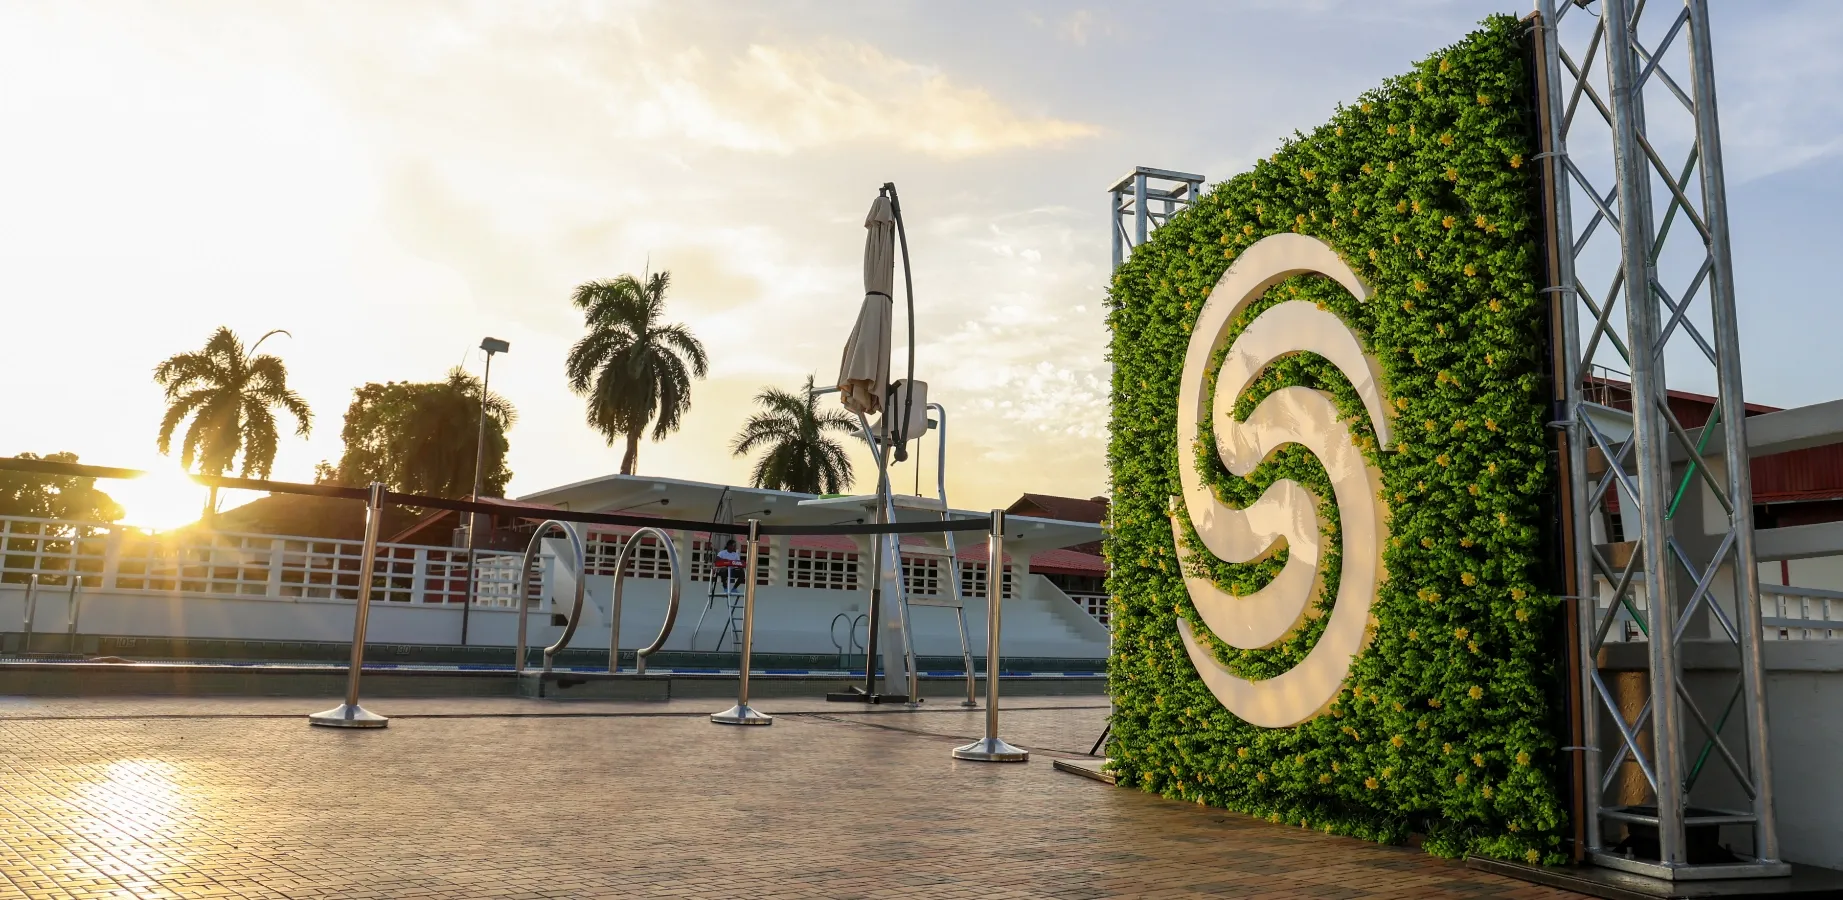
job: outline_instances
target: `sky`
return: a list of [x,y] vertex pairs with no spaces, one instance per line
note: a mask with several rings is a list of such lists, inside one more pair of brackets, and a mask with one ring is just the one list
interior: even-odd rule
[[[1458,37],[1490,10],[1524,14],[1529,3],[1421,0],[1091,4],[1018,2],[322,3],[0,1],[0,306],[9,379],[0,453],[74,451],[87,463],[174,470],[154,449],[162,402],[151,368],[225,324],[247,339],[286,328],[268,343],[316,414],[311,438],[284,438],[273,476],[309,481],[315,462],[338,460],[340,417],[364,381],[435,380],[455,364],[480,371],[483,335],[511,341],[493,367],[491,386],[519,408],[510,454],[512,496],[617,471],[620,453],[584,424],[582,402],[567,389],[562,360],[583,326],[567,298],[577,283],[650,270],[672,272],[669,315],[702,338],[712,362],[681,433],[640,449],[641,473],[741,484],[750,466],[727,449],[760,388],[831,380],[861,298],[862,218],[882,181],[898,184],[909,229],[917,305],[917,374],[948,409],[949,498],[962,509],[1006,505],[1024,491],[1087,497],[1104,492],[1108,378],[1102,306],[1109,254],[1105,187],[1136,164],[1230,177],[1359,93]],[[1789,407],[1843,396],[1830,256],[1843,217],[1842,8],[1825,2],[1715,3],[1715,42],[1749,400]],[[857,449],[858,487],[874,486],[869,454]]]

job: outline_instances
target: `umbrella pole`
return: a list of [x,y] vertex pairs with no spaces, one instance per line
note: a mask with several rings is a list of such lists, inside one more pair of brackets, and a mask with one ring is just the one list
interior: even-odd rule
[[[872,543],[871,595],[866,652],[866,667],[864,691],[867,698],[877,696],[876,675],[880,652],[883,547],[881,536],[876,536]],[[878,464],[879,474],[878,501],[875,516],[875,524],[884,524],[882,497],[884,489],[886,465],[883,449],[871,433],[866,417],[860,413],[857,418]]]
[[[878,535],[872,544],[871,597],[868,624],[865,681],[862,690],[864,700],[876,703],[876,676],[880,642],[882,591],[883,536]],[[873,451],[879,473],[875,524],[886,524],[886,510],[890,501],[885,446],[873,435],[866,417],[860,412],[857,417],[865,439]]]

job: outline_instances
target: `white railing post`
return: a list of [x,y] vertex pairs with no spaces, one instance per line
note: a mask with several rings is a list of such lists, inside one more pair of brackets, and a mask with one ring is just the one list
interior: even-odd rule
[[409,603],[414,604],[427,603],[428,549],[424,547],[417,547],[413,552],[411,564],[411,573]]
[[267,580],[264,597],[271,599],[282,599],[282,576],[285,559],[285,549],[287,542],[285,537],[270,538],[268,549]]
[[790,571],[791,536],[767,536],[770,552],[769,585],[784,585],[788,583]]
[[102,570],[99,579],[99,590],[112,590],[116,588],[116,581],[119,569],[121,551],[124,535],[123,526],[109,525],[104,542],[104,552]]

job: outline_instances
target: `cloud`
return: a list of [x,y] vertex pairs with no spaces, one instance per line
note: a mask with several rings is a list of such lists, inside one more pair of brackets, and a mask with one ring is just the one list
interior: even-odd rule
[[679,137],[730,150],[787,154],[818,147],[880,144],[949,159],[1063,143],[1100,133],[1091,124],[1016,112],[982,88],[958,84],[939,69],[897,58],[865,43],[827,40],[806,48],[752,43],[736,57],[720,61],[695,48],[638,64],[640,79],[625,82],[616,93],[638,135],[655,139]]
[[[1832,50],[1843,37],[1843,24],[1826,5],[1799,4],[1795,7],[1766,6],[1716,20],[1712,27],[1723,139],[1730,183],[1740,183],[1804,167],[1843,153],[1843,91],[1843,62]],[[1687,69],[1679,64],[1674,72],[1687,90]]]
[[[1070,14],[1057,25],[1056,31],[1058,38],[1076,46],[1086,46],[1091,35],[1097,29],[1097,19],[1091,10],[1081,9]],[[1111,33],[1111,26],[1105,24],[1098,26],[1105,32]]]

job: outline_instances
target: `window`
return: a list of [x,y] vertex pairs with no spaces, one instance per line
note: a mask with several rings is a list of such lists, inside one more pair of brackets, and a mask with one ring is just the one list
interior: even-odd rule
[[904,591],[909,595],[938,596],[945,594],[946,581],[942,576],[945,560],[940,557],[903,555],[902,560]]
[[[670,577],[671,573],[666,549],[656,536],[649,534],[642,538],[629,555],[626,570],[627,577],[662,579]],[[590,535],[585,548],[587,574],[613,576],[615,563],[623,547],[633,536],[625,534],[597,533]]]
[[859,590],[859,554],[853,551],[841,551],[817,549],[790,548],[788,562],[788,586],[798,588],[841,590]]
[[[961,588],[962,596],[969,599],[986,597],[985,588],[987,562],[962,562],[960,566]],[[1012,566],[1005,566],[1005,570],[1002,574],[1002,598],[1009,599],[1015,595],[1015,587]]]

